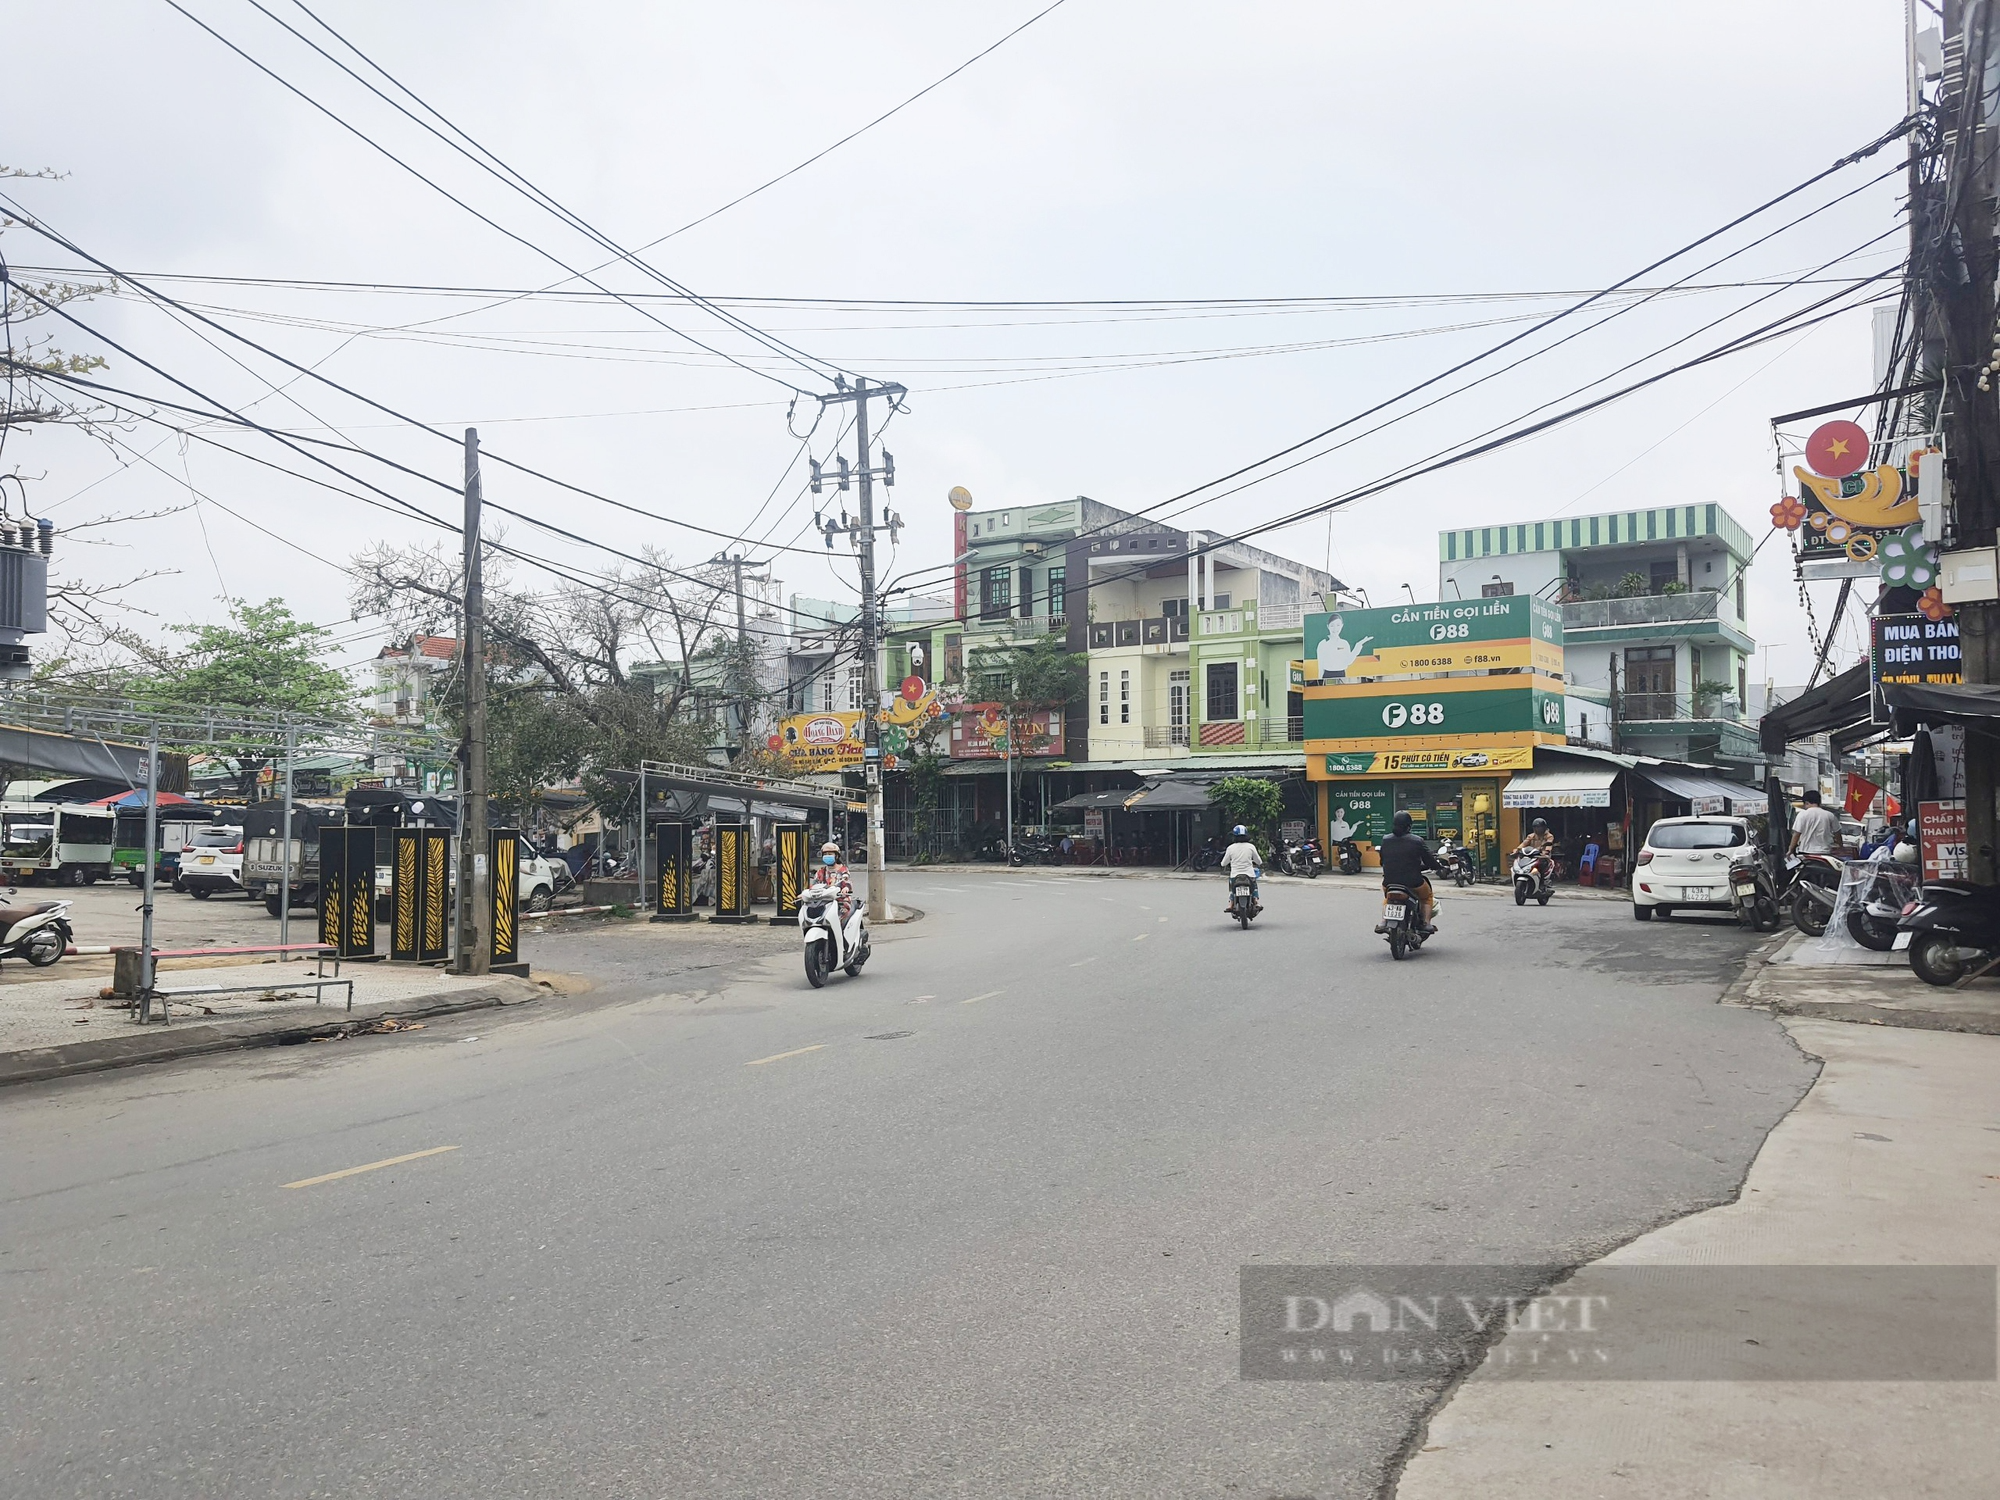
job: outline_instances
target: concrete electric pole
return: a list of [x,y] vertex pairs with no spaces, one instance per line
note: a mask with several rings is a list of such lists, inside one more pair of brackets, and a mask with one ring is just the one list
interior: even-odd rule
[[[894,405],[907,391],[896,383],[872,385],[859,377],[851,388],[837,379],[837,393],[820,398],[826,404],[853,402],[858,453],[859,521],[848,528],[857,548],[861,585],[860,653],[863,672],[864,760],[867,813],[868,918],[874,922],[886,921],[890,913],[886,890],[880,721],[882,687],[877,650],[880,632],[874,552],[875,531],[872,480],[879,475],[887,488],[894,485],[893,457],[885,451],[881,468],[870,465],[869,401],[882,397]],[[894,530],[902,523],[885,509],[884,529]],[[821,492],[821,474],[815,463],[812,492]],[[836,483],[844,490],[851,475],[843,472]],[[829,546],[833,529],[829,522]]]
[[464,606],[460,647],[466,710],[465,781],[460,794],[460,849],[457,922],[458,949],[455,973],[484,976],[489,970],[492,908],[488,857],[486,708],[481,539],[481,488],[477,431],[467,428],[464,441]]

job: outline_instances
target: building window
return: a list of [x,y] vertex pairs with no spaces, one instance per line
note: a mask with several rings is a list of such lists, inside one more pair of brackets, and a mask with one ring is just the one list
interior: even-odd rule
[[1188,617],[1188,609],[1189,601],[1183,597],[1178,599],[1167,599],[1162,602],[1161,612],[1164,617],[1171,619],[1183,619]]
[[1189,742],[1190,676],[1188,669],[1171,670],[1169,677],[1169,725],[1171,742],[1175,746],[1186,746]]
[[1010,614],[1013,570],[1006,566],[984,569],[980,575],[981,619],[986,620],[1004,619]]
[[1675,650],[1672,646],[1646,648],[1628,648],[1625,652],[1625,677],[1622,718],[1629,720],[1670,720],[1679,717],[1676,711],[1676,673]]
[[1238,695],[1239,665],[1234,661],[1209,663],[1205,669],[1205,721],[1233,721],[1238,719]]
[[846,708],[850,711],[861,710],[864,705],[864,669],[859,663],[849,667],[847,674],[847,699]]
[[1098,695],[1099,721],[1100,725],[1109,725],[1109,672],[1099,672]]
[[1048,613],[1052,618],[1059,619],[1065,617],[1065,589],[1066,567],[1050,567],[1047,574]]
[[1127,724],[1131,723],[1131,675],[1129,670],[1120,670],[1119,702],[1120,724]]
[[1747,616],[1745,606],[1745,583],[1740,573],[1734,587],[1736,614],[1739,622],[1746,620]]
[[1231,606],[1231,595],[1227,593],[1217,593],[1210,601],[1210,608],[1216,610],[1228,610]]
[[1034,591],[1033,582],[1033,569],[1024,565],[1018,571],[1020,595],[1019,600],[1020,606],[1019,612],[1022,618],[1032,617],[1033,611]]

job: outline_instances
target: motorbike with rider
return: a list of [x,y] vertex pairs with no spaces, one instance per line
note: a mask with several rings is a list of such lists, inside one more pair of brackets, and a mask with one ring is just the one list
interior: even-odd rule
[[[1433,870],[1443,871],[1443,867],[1423,839],[1412,834],[1412,817],[1407,811],[1398,811],[1393,818],[1391,835],[1378,846],[1385,900],[1400,892],[1418,902],[1421,924],[1417,941],[1434,935],[1435,896],[1426,872]],[[1386,932],[1387,922],[1377,925],[1376,932]]]
[[1536,817],[1515,853],[1514,877],[1516,904],[1521,905],[1531,898],[1545,906],[1553,893],[1555,872],[1554,849],[1555,841],[1545,818]]
[[[1232,829],[1232,842],[1223,850],[1220,867],[1230,899],[1225,903],[1225,914],[1237,917],[1247,927],[1249,919],[1261,913],[1261,857],[1255,845],[1249,839],[1246,826],[1239,824]],[[1249,906],[1247,912],[1239,912],[1236,899],[1239,883],[1248,881]]]

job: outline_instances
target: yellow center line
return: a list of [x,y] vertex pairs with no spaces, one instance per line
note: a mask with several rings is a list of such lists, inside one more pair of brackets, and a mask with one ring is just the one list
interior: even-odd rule
[[823,1049],[827,1044],[814,1044],[807,1046],[776,1054],[747,1062],[745,1066],[758,1066],[775,1061],[797,1056]]
[[458,1146],[448,1145],[415,1152],[287,1183],[282,1186],[288,1189],[297,1189],[333,1181],[423,1158],[457,1150]]
[[971,997],[960,1002],[967,1005],[979,1002],[990,998],[994,998],[1004,993],[1004,990],[996,990]]

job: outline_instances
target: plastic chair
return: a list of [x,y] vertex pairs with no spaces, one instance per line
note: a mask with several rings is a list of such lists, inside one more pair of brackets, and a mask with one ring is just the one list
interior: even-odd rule
[[1585,846],[1578,867],[1578,879],[1580,884],[1588,885],[1594,883],[1595,869],[1601,850],[1597,844],[1591,843]]

